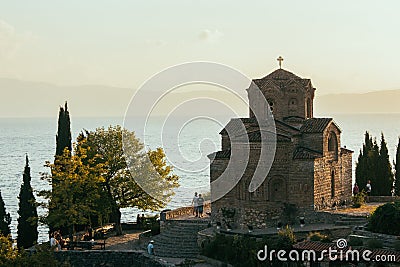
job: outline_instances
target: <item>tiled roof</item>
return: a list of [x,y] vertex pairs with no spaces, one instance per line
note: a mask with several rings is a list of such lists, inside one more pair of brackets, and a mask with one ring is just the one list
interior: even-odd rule
[[333,119],[331,118],[312,118],[305,120],[305,121],[303,125],[300,129],[301,132],[306,133],[322,133],[328,125]]
[[[261,142],[261,134],[259,130],[257,131],[256,131],[248,133],[248,137],[250,142]],[[277,141],[291,141],[291,137],[286,135],[277,133]]]
[[219,151],[209,154],[208,157],[210,159],[217,159],[230,158],[231,152],[231,150],[229,149],[227,150]]
[[352,153],[355,152],[346,148],[341,148],[341,153]]
[[[328,251],[330,247],[332,249],[336,249],[339,251],[342,251],[341,250],[336,248],[336,244],[332,243],[325,243],[314,241],[305,241],[294,244],[293,247],[298,250],[312,250],[316,252]],[[387,256],[391,255],[395,256],[396,260],[395,261],[396,263],[400,263],[400,252],[398,251],[389,250],[385,249],[367,249],[372,252],[372,253],[367,256],[371,259],[377,259],[378,255],[381,259],[383,255]],[[361,254],[362,256],[363,252],[367,250],[366,248],[357,248],[361,260]],[[350,248],[351,247],[347,247],[342,250],[344,255]],[[355,250],[356,248],[351,248]]]
[[232,118],[228,123],[221,131],[220,134],[227,134],[228,131],[226,130],[228,129],[230,133],[235,134],[240,134],[241,125],[243,124],[248,130],[249,126],[253,126],[257,127],[258,126],[256,118]]
[[278,69],[276,70],[261,79],[272,79],[279,80],[296,79],[303,79],[298,76],[294,74],[293,73],[283,69]]
[[322,153],[307,148],[301,147],[297,147],[299,148],[296,148],[293,154],[293,159],[313,159],[317,158],[322,157]]

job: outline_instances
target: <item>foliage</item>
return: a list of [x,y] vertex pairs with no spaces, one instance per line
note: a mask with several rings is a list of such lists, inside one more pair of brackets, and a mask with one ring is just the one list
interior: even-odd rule
[[[106,131],[104,128],[99,128],[94,132],[86,132],[86,136],[81,136],[87,140],[86,146],[90,148],[91,153],[88,158],[97,157],[96,162],[103,164],[104,168],[104,174],[103,191],[105,195],[105,199],[109,206],[111,211],[111,220],[116,223],[117,233],[121,234],[120,220],[121,216],[120,209],[127,207],[136,207],[143,210],[149,210],[156,211],[166,206],[171,197],[174,193],[173,189],[178,187],[178,176],[172,174],[172,167],[167,164],[164,152],[161,148],[151,151],[145,152],[142,144],[133,132],[123,129],[119,126],[114,127],[110,126]],[[146,191],[142,190],[146,187]]]
[[363,241],[362,239],[357,237],[351,236],[348,242],[348,245],[351,246],[363,246]]
[[376,177],[375,186],[376,195],[383,195],[390,196],[392,190],[394,178],[392,170],[392,166],[389,157],[387,145],[383,133],[381,135],[381,141],[378,161],[377,168],[377,172],[378,176]]
[[0,235],[0,266],[4,266],[6,265],[10,262],[18,257],[18,250],[12,246],[12,242],[10,238],[2,235]]
[[50,249],[50,247],[48,243],[41,245],[37,245],[32,252],[29,253],[23,250],[19,250],[13,247],[10,237],[0,236],[0,266],[5,266],[28,267],[34,266],[41,267],[53,267],[62,266],[56,260],[54,255],[54,251]]
[[369,239],[367,242],[367,247],[371,249],[375,249],[382,248],[383,246],[383,242],[381,240],[377,239]]
[[310,234],[309,232],[308,239],[311,241],[318,241],[322,242],[327,243],[331,242],[331,238],[327,235],[322,234],[319,232],[311,232]]
[[[164,152],[161,148],[146,153],[143,149],[143,144],[136,138],[134,133],[118,126],[114,127],[110,126],[107,130],[100,128],[93,132],[87,132],[79,134],[72,156],[66,148],[63,155],[56,157],[54,164],[46,163],[51,170],[52,177],[46,177],[52,184],[52,191],[42,191],[41,195],[48,199],[49,214],[45,219],[52,228],[68,227],[70,233],[74,232],[76,225],[91,224],[91,220],[96,217],[101,222],[109,219],[116,224],[117,234],[122,234],[120,209],[127,207],[136,207],[143,210],[151,210],[155,211],[165,207],[170,198],[174,194],[173,189],[178,186],[178,176],[172,174],[172,167],[167,164]],[[151,189],[151,194],[143,190],[142,186]],[[123,137],[127,148],[123,150]]]
[[36,202],[31,185],[31,179],[29,163],[28,156],[26,156],[26,163],[23,175],[23,183],[21,186],[19,198],[19,206],[18,215],[19,213],[17,232],[17,244],[19,248],[28,248],[32,246],[37,242],[38,234],[38,217],[36,205]]
[[396,251],[400,251],[400,240],[397,240],[394,244],[394,248]]
[[295,237],[293,229],[287,225],[286,226],[286,227],[278,231],[278,237],[277,242],[278,248],[283,249],[290,249],[295,242],[296,244],[296,237]]
[[362,207],[365,203],[365,200],[366,194],[364,190],[360,192],[352,197],[352,207],[354,208],[358,208]]
[[396,151],[396,158],[394,163],[395,169],[395,187],[394,185],[395,194],[396,196],[400,196],[400,136],[398,142],[398,143]]
[[368,229],[375,232],[393,235],[400,235],[400,224],[398,223],[400,220],[400,201],[396,201],[398,202],[387,203],[377,208],[371,216],[369,220]]
[[68,109],[67,102],[65,102],[65,106],[64,107],[60,107],[58,121],[58,129],[56,137],[56,156],[62,156],[64,152],[64,149],[67,147],[68,151],[72,151],[72,146],[71,144],[72,140],[70,126],[70,117]]
[[[87,152],[81,143],[86,141],[81,139],[75,147],[75,155],[70,155],[66,148],[63,155],[57,157],[54,164],[46,163],[46,166],[50,168],[52,173],[51,177],[45,177],[52,185],[52,191],[41,191],[39,195],[49,199],[47,206],[50,211],[45,220],[52,229],[61,228],[68,229],[69,234],[75,233],[75,225],[90,224],[90,219],[92,215],[97,215],[107,211],[99,209],[98,203],[102,202],[100,187],[104,180],[103,176],[104,170],[102,164],[95,163],[95,158],[87,160]],[[84,159],[88,164],[83,163]]]
[[[291,249],[293,242],[293,237],[289,238],[284,234],[282,239],[282,235],[277,235],[272,237],[258,238],[252,237],[248,235],[232,235],[216,234],[215,238],[210,243],[205,243],[202,249],[202,254],[212,258],[226,262],[236,266],[279,266],[279,262],[275,259],[271,263],[268,258],[265,262],[260,262],[257,258],[257,252],[264,249],[266,245],[269,253],[270,250]],[[286,240],[286,245],[282,242]],[[297,266],[301,266],[299,262]],[[292,239],[291,242],[287,239]],[[291,266],[297,264],[293,263]]]
[[6,212],[5,204],[2,197],[1,192],[0,193],[0,234],[4,236],[6,236],[10,235],[11,231],[10,230],[11,218],[10,214]]
[[356,182],[362,189],[367,183],[369,179],[371,181],[372,189],[371,195],[377,196],[380,195],[391,195],[391,191],[393,182],[393,178],[392,167],[389,158],[387,146],[383,133],[381,135],[380,147],[377,143],[375,138],[374,140],[367,131],[366,133],[364,143],[356,164]]

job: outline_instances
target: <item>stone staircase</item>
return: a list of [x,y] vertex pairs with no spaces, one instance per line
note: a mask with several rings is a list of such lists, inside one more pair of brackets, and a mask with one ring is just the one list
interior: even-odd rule
[[367,223],[367,219],[366,216],[358,216],[344,215],[340,217],[340,219],[335,222],[335,225],[342,226],[363,226]]
[[206,229],[209,222],[209,220],[176,220],[173,225],[164,230],[158,235],[153,238],[154,242],[154,247],[156,256],[176,258],[193,258],[197,256],[200,252],[197,242],[197,233],[202,230]]

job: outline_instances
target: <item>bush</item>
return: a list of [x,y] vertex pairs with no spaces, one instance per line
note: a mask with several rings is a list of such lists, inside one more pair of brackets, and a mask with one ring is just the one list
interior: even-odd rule
[[374,212],[369,219],[368,229],[374,232],[387,234],[392,235],[400,235],[400,203],[398,200],[397,202],[387,203],[377,208]]
[[[235,266],[241,266],[245,267],[250,266],[280,266],[275,264],[280,264],[277,262],[267,262],[268,260],[261,265],[259,260],[257,258],[257,252],[263,249],[266,244],[269,252],[273,249],[277,250],[282,249],[291,249],[295,237],[291,228],[285,227],[280,234],[274,237],[263,238],[262,240],[246,235],[236,235],[234,236],[221,234],[217,234],[214,240],[210,242],[205,242],[202,250],[202,254],[208,257],[232,264]],[[290,266],[298,266],[294,264]]]
[[400,240],[396,241],[394,244],[394,248],[396,251],[400,251]]
[[383,246],[383,242],[381,240],[377,239],[370,239],[369,241],[368,239],[367,246],[368,248],[373,249],[382,248]]
[[348,240],[348,245],[351,246],[363,246],[363,240],[360,238],[354,237],[350,237],[349,242]]
[[331,242],[331,240],[329,236],[327,235],[322,234],[319,232],[311,232],[308,236],[309,240],[312,241],[318,241],[326,243]]
[[353,202],[352,207],[355,208],[359,208],[365,204],[365,199],[366,195],[364,191],[363,191],[361,192],[360,192],[354,196],[352,198],[352,204]]

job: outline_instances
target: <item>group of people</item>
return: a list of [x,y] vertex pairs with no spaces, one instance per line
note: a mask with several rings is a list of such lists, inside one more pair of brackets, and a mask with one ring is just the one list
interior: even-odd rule
[[65,241],[62,237],[61,232],[59,230],[52,233],[51,232],[50,239],[50,245],[52,248],[53,246],[55,251],[59,251],[64,247]]
[[203,217],[204,203],[205,201],[203,197],[202,198],[202,194],[198,194],[196,191],[192,201],[193,211],[193,215],[195,215],[195,217]]
[[[365,190],[365,191],[368,196],[370,195],[372,190],[371,182],[369,179],[366,185]],[[353,189],[353,194],[354,196],[358,194],[360,191],[359,187],[358,187],[357,183],[355,183]]]

